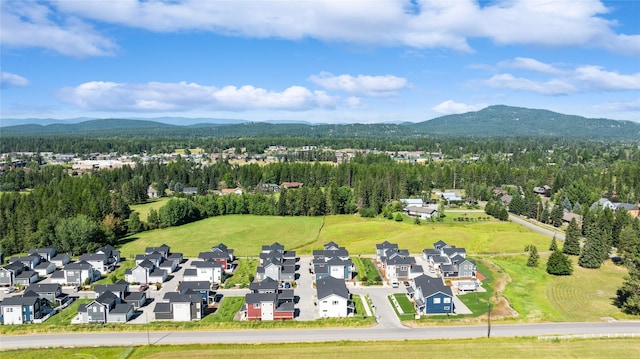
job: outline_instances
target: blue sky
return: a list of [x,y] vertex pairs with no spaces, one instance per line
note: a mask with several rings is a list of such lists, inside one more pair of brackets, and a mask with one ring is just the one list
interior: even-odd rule
[[488,1],[466,0],[235,0],[231,1],[177,0],[60,0],[56,1],[0,0],[1,11],[0,26],[0,118],[148,118],[164,116],[226,118],[250,120],[297,120],[326,123],[411,121],[417,122],[448,114],[475,111],[494,104],[539,108],[584,116],[640,121],[640,1],[558,0],[530,0]]

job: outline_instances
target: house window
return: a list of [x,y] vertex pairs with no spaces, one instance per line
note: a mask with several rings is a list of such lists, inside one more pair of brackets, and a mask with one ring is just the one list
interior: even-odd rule
[[449,297],[443,299],[443,303],[451,303],[451,298],[447,298]]
[[93,308],[93,312],[96,313],[97,311],[97,307],[94,306]]
[[433,304],[439,304],[441,303],[441,299],[439,298],[433,298]]
[[13,308],[8,308],[7,307],[6,312],[12,313],[10,312],[13,312]]
[[449,311],[450,309],[450,307],[449,306],[445,306],[443,309],[446,311]]
[[67,275],[70,276],[74,276],[74,272],[68,272]]
[[400,269],[402,271],[407,271],[408,269],[408,267],[406,266],[401,266]]
[[255,303],[254,305],[253,303],[253,308],[256,309],[260,309],[260,303]]
[[100,307],[100,311],[101,313],[104,312],[104,308],[102,307]]
[[339,302],[337,301],[333,301],[332,304],[333,305],[335,306],[338,305]]

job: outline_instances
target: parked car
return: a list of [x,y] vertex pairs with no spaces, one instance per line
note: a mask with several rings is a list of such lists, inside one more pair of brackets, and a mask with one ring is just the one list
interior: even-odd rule
[[391,286],[394,288],[398,288],[399,286],[399,282],[397,280],[393,280],[391,283]]
[[148,289],[149,287],[149,285],[147,284],[141,284],[139,287],[139,291],[144,291]]
[[5,293],[7,294],[12,293],[16,291],[16,288],[12,286],[8,287],[4,290],[4,294]]

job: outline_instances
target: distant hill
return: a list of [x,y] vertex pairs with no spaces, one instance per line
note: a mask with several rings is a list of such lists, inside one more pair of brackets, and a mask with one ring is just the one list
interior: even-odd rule
[[295,121],[245,122],[240,120],[159,118],[162,122],[146,120],[111,119],[90,120],[78,123],[53,123],[48,125],[30,124],[2,127],[0,131],[1,136],[33,136],[64,135],[94,137],[291,137],[324,138],[401,139],[436,136],[457,136],[482,138],[493,137],[551,137],[608,140],[638,140],[640,136],[640,123],[605,119],[590,119],[579,116],[561,114],[546,110],[521,108],[499,105],[488,107],[480,111],[461,114],[444,116],[418,123],[348,124],[313,124]]
[[448,135],[490,137],[525,137],[548,136],[576,138],[611,139],[638,139],[640,135],[640,123],[605,119],[591,119],[579,116],[562,114],[546,110],[523,108],[497,105],[488,107],[480,111],[440,117],[419,123],[407,125],[419,133],[426,133],[434,135]]

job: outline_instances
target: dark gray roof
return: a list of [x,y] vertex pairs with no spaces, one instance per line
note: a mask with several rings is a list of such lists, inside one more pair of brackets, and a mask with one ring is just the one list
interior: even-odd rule
[[421,291],[425,299],[439,292],[441,292],[451,297],[453,296],[452,292],[450,287],[444,285],[441,278],[434,278],[424,275],[420,275],[414,279],[416,290],[421,290]]
[[193,276],[197,276],[197,269],[193,268],[188,268],[184,270],[184,272],[183,276],[187,276],[188,277]]
[[60,253],[55,256],[56,257],[51,258],[51,262],[58,261],[63,261],[65,259],[70,259],[70,256],[68,254],[62,253]]
[[30,278],[34,276],[38,276],[37,272],[30,270],[26,270],[21,273],[17,275],[16,274],[16,279]]
[[110,306],[116,302],[116,298],[118,298],[115,294],[110,291],[109,291],[102,293],[95,301],[102,304],[106,304]]
[[195,261],[191,263],[191,266],[197,268],[222,268],[222,264],[218,262],[210,261],[204,260],[206,261]]
[[447,244],[447,243],[441,240],[438,241],[433,244],[434,248],[434,249],[438,249],[443,247],[448,245]]
[[275,293],[248,293],[245,297],[245,302],[248,304],[252,304],[264,302],[275,302],[277,298],[277,294]]
[[132,304],[124,303],[119,303],[115,305],[115,307],[109,312],[110,316],[112,314],[125,314],[133,310],[133,306]]
[[169,292],[164,295],[164,299],[170,301],[168,302],[181,303],[187,302],[194,303],[199,303],[203,301],[203,297],[199,294],[189,290],[183,294],[176,292]]
[[208,281],[184,281],[179,284],[177,289],[180,293],[184,293],[188,290],[200,291],[205,290],[211,290],[211,283]]
[[283,252],[284,250],[284,246],[277,242],[274,243],[270,245],[263,245],[262,247],[262,251],[276,251]]
[[30,296],[25,297],[23,296],[15,296],[6,298],[1,302],[0,301],[0,306],[5,306],[26,305],[34,305],[35,303],[38,299],[38,297]]
[[83,270],[87,270],[92,267],[88,262],[84,261],[80,260],[82,261],[71,263],[66,264],[64,267],[65,270],[79,270],[77,269]]
[[259,282],[254,282],[250,283],[249,288],[251,291],[258,292],[269,290],[270,291],[276,291],[278,288],[278,282],[277,282],[273,279],[269,277],[267,277],[267,278]]
[[162,302],[157,302],[154,308],[153,312],[156,313],[170,313],[172,312],[170,303]]
[[126,295],[124,299],[126,301],[136,301],[140,300],[145,297],[146,297],[146,292],[142,291],[137,291],[139,292],[131,292]]
[[398,247],[398,245],[397,244],[393,244],[387,241],[382,242],[384,243],[376,244],[376,249],[389,249],[393,248],[397,249]]
[[325,277],[327,278],[320,279],[316,281],[317,296],[318,300],[325,298],[330,295],[334,294],[347,299],[349,298],[349,292],[344,281],[344,280],[331,277]]
[[128,283],[121,284],[117,283],[115,284],[109,284],[95,285],[94,290],[97,293],[103,293],[109,291],[116,293],[114,292],[118,292],[125,293],[128,287]]
[[102,261],[106,262],[107,258],[107,255],[103,253],[85,253],[87,254],[82,254],[79,259],[81,260],[88,261]]
[[340,248],[338,244],[333,241],[331,241],[323,245],[323,247],[325,250],[333,248]]
[[42,283],[44,284],[32,284],[25,290],[30,290],[35,292],[38,293],[52,293],[62,289],[61,288],[60,284],[48,284]]
[[138,264],[138,266],[149,269],[151,269],[155,267],[154,263],[153,263],[147,259],[144,260]]

